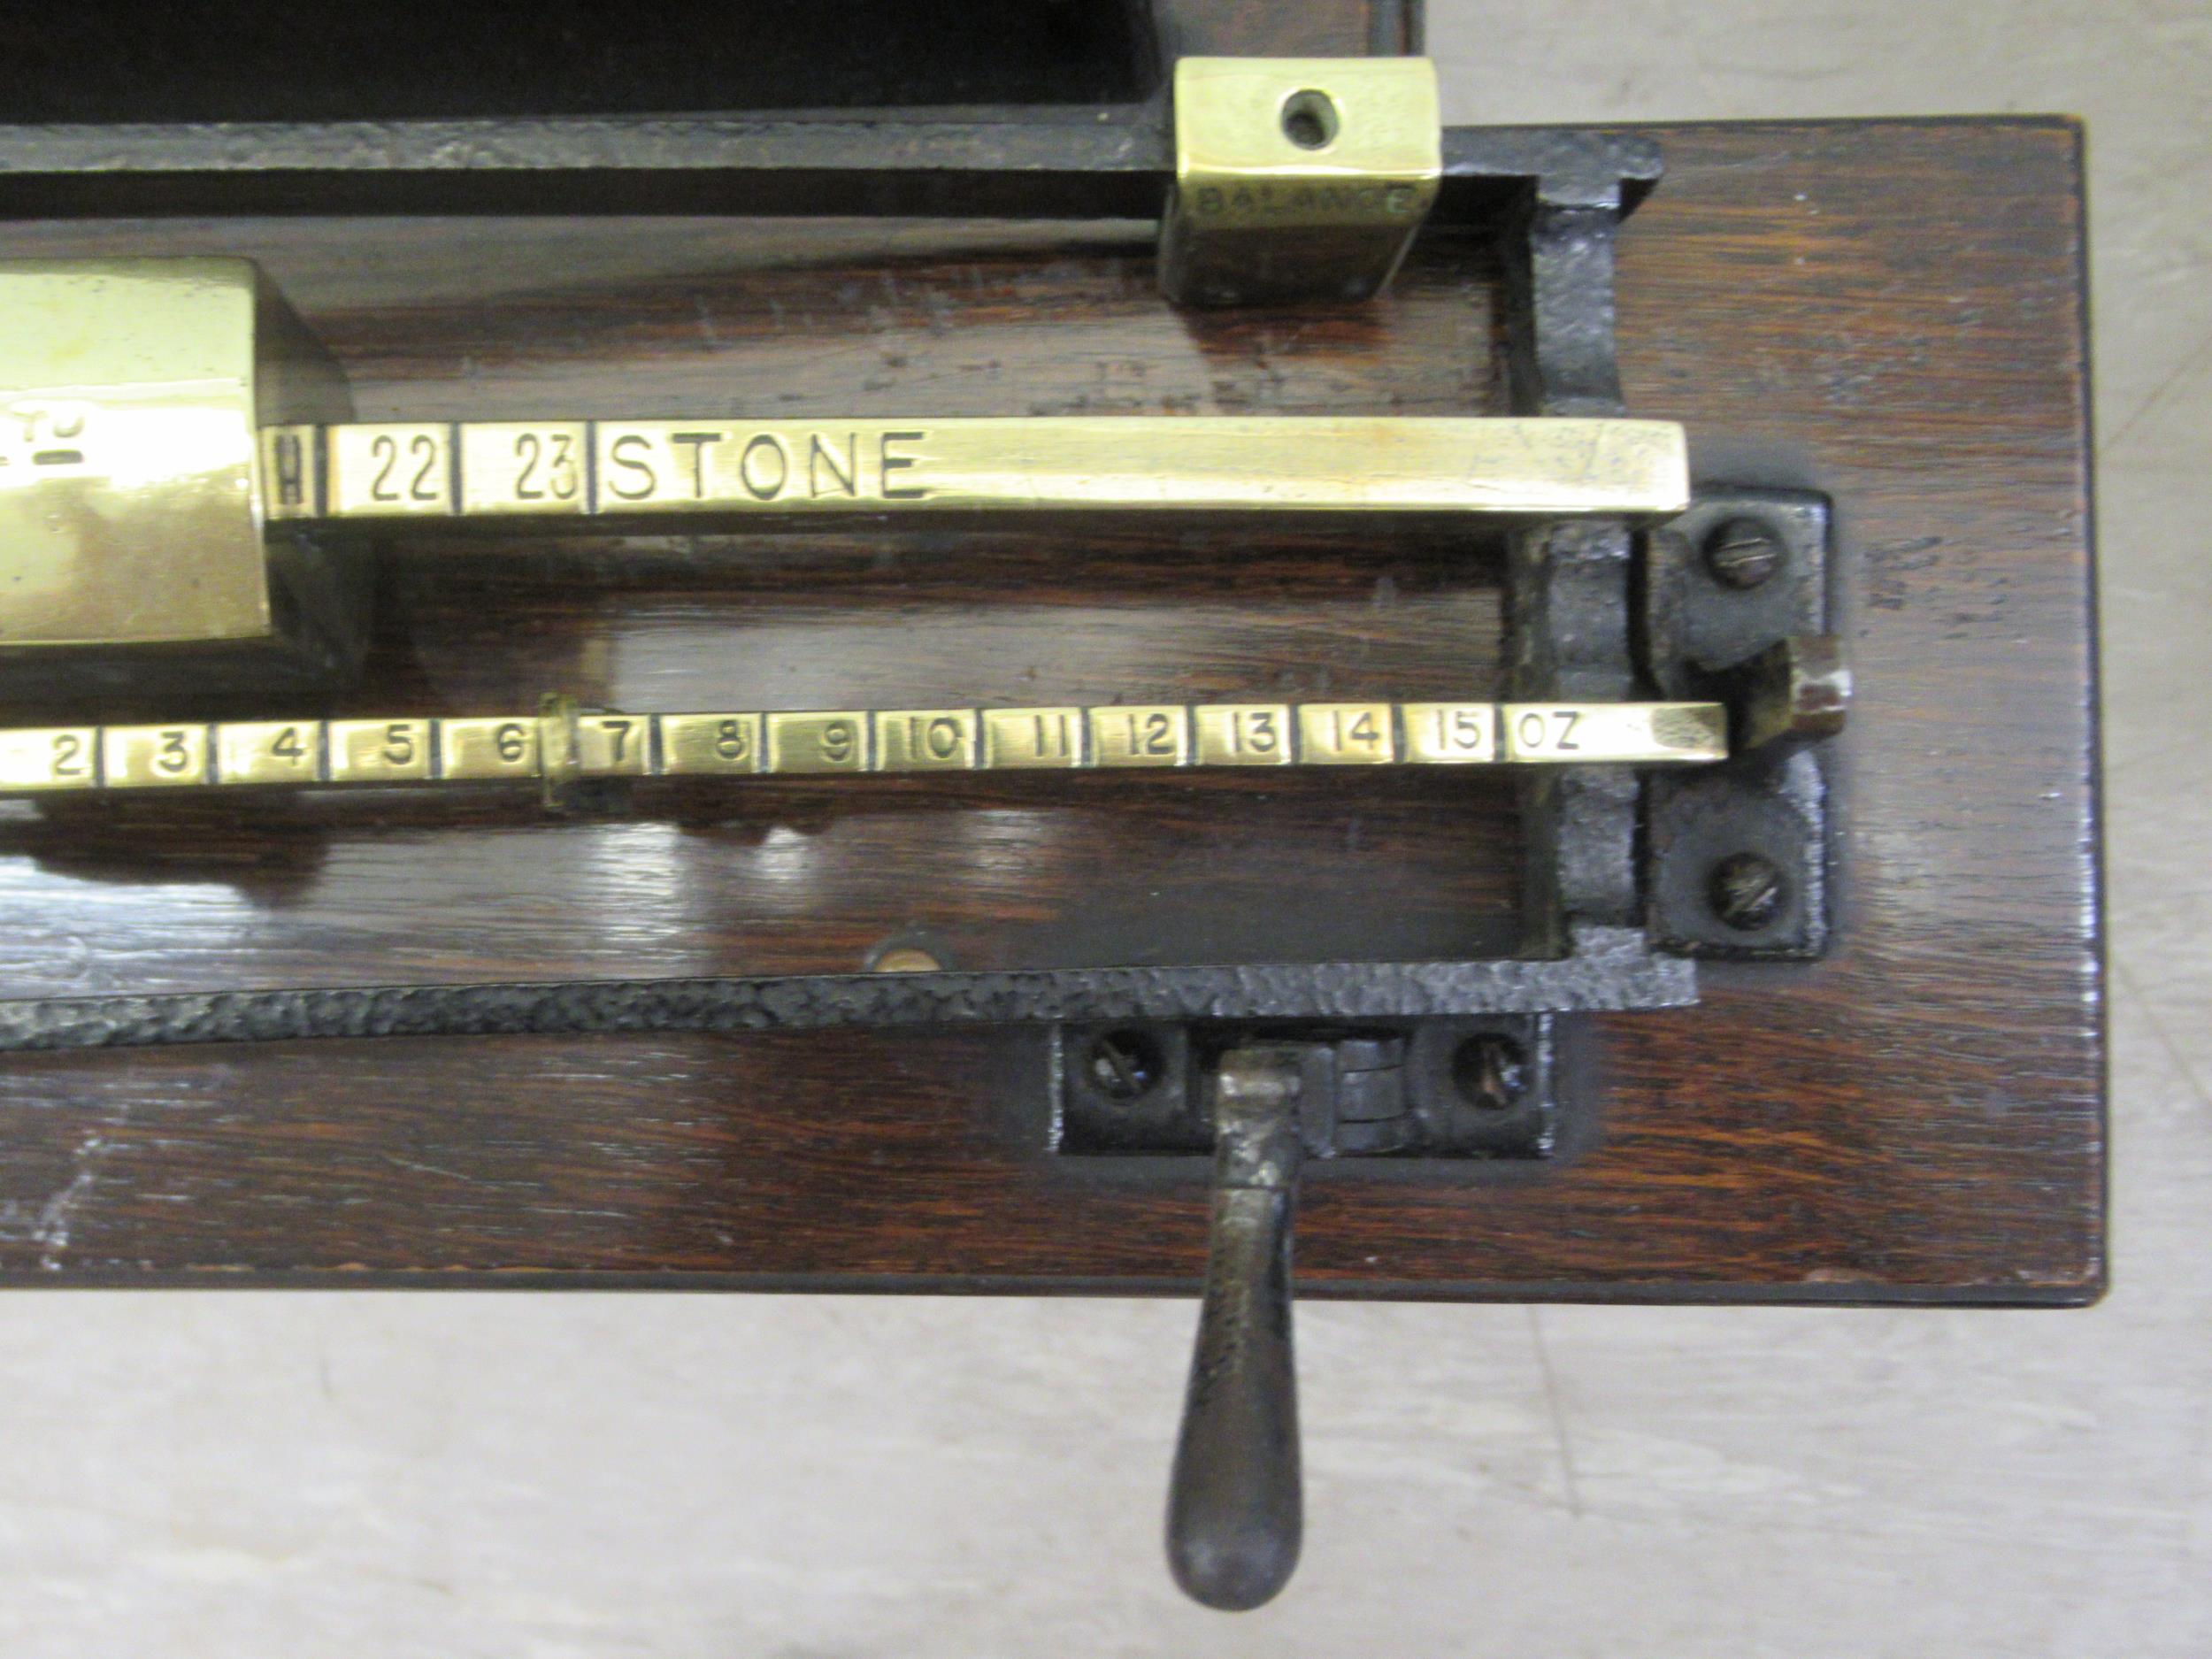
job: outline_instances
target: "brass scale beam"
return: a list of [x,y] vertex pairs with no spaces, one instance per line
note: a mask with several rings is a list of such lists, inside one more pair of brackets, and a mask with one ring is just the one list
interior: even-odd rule
[[[1674,423],[1600,419],[1138,417],[760,421],[710,419],[354,422],[347,399],[284,349],[289,312],[243,260],[119,260],[0,264],[0,651],[65,670],[72,658],[178,646],[252,648],[278,631],[273,545],[292,526],[473,521],[630,526],[819,514],[1065,512],[1667,516],[1688,504],[1685,434]],[[539,780],[549,790],[581,776],[740,776],[1030,769],[1416,764],[1696,764],[1727,757],[1724,711],[1709,703],[1331,703],[630,714],[588,711],[557,695],[532,714],[54,726],[0,732],[0,794]],[[1176,175],[1162,234],[1162,285],[1188,304],[1365,297],[1385,284],[1435,198],[1441,172],[1435,75],[1423,60],[1187,59],[1175,70]]]
[[[611,519],[704,515],[738,523],[756,515],[1072,511],[1654,515],[1684,504],[1686,471],[1681,428],[1671,423],[1613,419],[1132,417],[748,423],[725,419],[279,425],[260,431],[257,458],[266,518],[285,522]],[[0,731],[0,794],[289,786],[563,780],[587,776],[744,776],[1010,770],[1427,764],[1702,764],[1727,758],[1725,710],[1713,703],[1267,703],[811,711],[588,712],[557,696],[536,711],[458,718],[372,718],[55,727]]]
[[[749,421],[726,419],[356,422],[345,396],[283,349],[288,311],[246,262],[202,259],[0,265],[0,646],[65,666],[72,655],[269,640],[279,615],[265,533],[311,525],[606,520],[609,527],[776,515],[1125,511],[1657,517],[1687,506],[1686,446],[1678,425],[1622,419],[1148,417]],[[1279,703],[627,714],[584,711],[556,696],[534,714],[50,727],[0,732],[0,794],[237,787],[565,780],[591,775],[747,775],[1121,767],[1704,763],[1726,758],[1724,711],[1713,704]],[[1387,281],[1436,196],[1441,171],[1435,75],[1425,61],[1183,59],[1175,71],[1176,180],[1163,227],[1163,286],[1194,305],[1367,296]]]

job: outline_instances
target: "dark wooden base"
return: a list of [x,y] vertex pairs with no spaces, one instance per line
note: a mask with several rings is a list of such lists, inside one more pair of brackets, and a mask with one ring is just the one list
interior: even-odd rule
[[[1340,1164],[1312,1171],[1301,1218],[1304,1294],[2075,1302],[2101,1284],[2104,1144],[2078,134],[2064,123],[1946,121],[1664,128],[1670,177],[1624,236],[1620,322],[1631,409],[1691,423],[1704,476],[1821,488],[1839,505],[1841,603],[1860,697],[1840,753],[1839,945],[1812,967],[1707,970],[1701,1008],[1597,1021],[1568,1155],[1543,1165]],[[1045,1291],[1187,1287],[1202,1262],[1204,1162],[1053,1159],[1013,1101],[1034,1090],[1040,1034],[449,1040],[23,1056],[0,1066],[0,1274],[12,1284],[607,1284]],[[1508,939],[1519,849],[1509,791],[1494,780],[1317,777],[772,785],[641,797],[632,818],[565,823],[490,797],[0,808],[0,956],[7,995],[403,980],[851,970],[887,940],[919,939],[956,966],[1496,952]],[[1104,229],[663,223],[299,222],[9,227],[5,254],[208,250],[257,256],[349,369],[364,417],[540,414],[1461,411],[1499,406],[1492,270],[1479,249],[1426,247],[1392,299],[1363,311],[1177,316],[1155,296],[1148,250]],[[954,535],[666,539],[650,545],[419,539],[388,560],[372,680],[329,710],[502,710],[548,688],[625,708],[920,705],[988,697],[1486,695],[1497,666],[1496,565],[1486,547],[1421,528],[1369,537],[1061,526]]]

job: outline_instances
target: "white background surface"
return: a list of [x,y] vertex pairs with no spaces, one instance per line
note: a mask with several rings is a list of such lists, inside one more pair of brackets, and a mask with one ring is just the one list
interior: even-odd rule
[[2207,431],[2212,429],[2212,10],[2176,0],[2100,6],[2034,0],[1432,3],[1449,119],[1514,121],[2062,110],[2090,118],[2094,184],[2118,1147],[2116,1290],[2094,1312],[2053,1314],[1308,1306],[1301,1313],[1311,1513],[1305,1566],[1279,1604],[1234,1620],[1183,1604],[1161,1568],[1158,1514],[1193,1316],[1182,1304],[507,1295],[18,1294],[0,1299],[0,1655],[764,1655],[780,1659],[1006,1655],[2212,1655],[2212,794],[2205,640],[2212,618]]

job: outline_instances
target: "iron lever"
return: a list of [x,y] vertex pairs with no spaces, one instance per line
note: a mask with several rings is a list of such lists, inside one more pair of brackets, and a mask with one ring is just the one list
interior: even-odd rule
[[1222,1056],[1215,1088],[1216,1148],[1209,1252],[1200,1321],[1171,1483],[1166,1542],[1171,1568],[1180,1588],[1206,1607],[1244,1611],[1266,1603],[1286,1585],[1297,1563],[1302,1534],[1302,1498],[1291,1311],[1292,1236],[1297,1179],[1302,1151],[1299,1113],[1302,1071],[1297,1048],[1240,1048]]

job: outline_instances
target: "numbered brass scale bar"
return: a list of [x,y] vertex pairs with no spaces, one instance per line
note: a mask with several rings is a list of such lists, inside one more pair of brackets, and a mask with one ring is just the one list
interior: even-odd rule
[[570,699],[554,697],[535,715],[78,726],[0,731],[0,795],[243,787],[543,781],[589,777],[719,777],[1141,768],[1603,764],[1697,764],[1727,758],[1725,710],[1714,703],[1509,704],[1439,703],[1217,703],[1028,708],[638,714],[581,712]]
[[273,426],[260,432],[264,511],[275,520],[838,511],[1126,510],[1665,514],[1682,510],[1688,497],[1685,435],[1677,423],[1619,419],[1465,418],[1131,416],[757,422],[728,419]]

